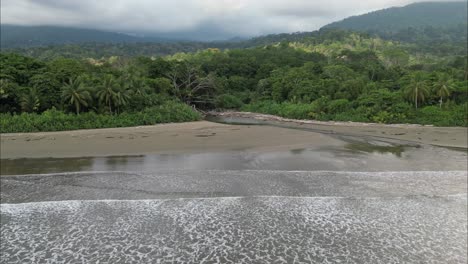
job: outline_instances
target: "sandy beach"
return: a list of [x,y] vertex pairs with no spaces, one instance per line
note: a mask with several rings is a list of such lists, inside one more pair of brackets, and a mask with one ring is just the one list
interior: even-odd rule
[[[436,127],[412,125],[389,125],[346,123],[301,121],[293,121],[285,119],[278,119],[279,124],[286,124],[291,127],[304,129],[293,129],[271,126],[241,125],[232,125],[222,124],[205,121],[137,127],[52,132],[1,134],[1,159],[26,158],[107,156],[153,154],[164,153],[184,153],[210,151],[248,150],[252,151],[261,150],[275,150],[283,148],[291,149],[312,146],[316,147],[341,145],[342,141],[330,135],[345,135],[383,139],[393,139],[422,144],[429,144],[448,147],[467,148],[467,129],[462,127]],[[260,115],[256,118],[271,118],[264,115]]]
[[221,124],[204,121],[136,127],[53,132],[1,134],[1,159],[22,158],[62,157],[112,156],[123,155],[134,155],[160,153],[185,153],[205,151],[215,151],[252,149],[285,148],[298,148],[308,144],[317,145],[339,145],[340,141],[319,133],[265,126],[238,126]]

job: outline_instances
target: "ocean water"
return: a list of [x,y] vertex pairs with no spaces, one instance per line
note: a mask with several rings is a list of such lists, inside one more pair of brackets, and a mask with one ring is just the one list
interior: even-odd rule
[[109,200],[45,202],[1,205],[2,237],[0,244],[2,263],[320,263],[467,263],[466,196],[366,198],[322,197],[254,197],[234,197],[190,199],[146,200]]
[[12,176],[2,177],[2,201],[0,213],[2,239],[0,243],[1,263],[339,263],[467,263],[467,224],[466,171],[402,171],[368,172],[246,170],[168,170],[156,172],[91,172]]

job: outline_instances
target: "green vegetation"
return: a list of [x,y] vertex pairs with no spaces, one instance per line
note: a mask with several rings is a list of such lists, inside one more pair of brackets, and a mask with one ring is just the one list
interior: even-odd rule
[[254,112],[275,115],[295,119],[311,119],[323,121],[327,121],[331,120],[338,121],[368,122],[383,123],[415,123],[428,125],[447,126],[467,126],[467,118],[468,104],[453,106],[447,109],[442,109],[435,106],[427,106],[417,111],[413,110],[407,103],[402,103],[395,105],[394,110],[384,110],[367,108],[361,104],[355,108],[345,99],[338,99],[340,100],[331,101],[329,105],[323,104],[321,107],[319,102],[315,102],[311,104],[295,103],[288,103],[263,102],[246,105],[242,107],[241,111]]
[[[37,131],[152,124],[160,122],[171,122],[195,120],[199,117],[192,108],[205,109],[237,109],[278,115],[291,118],[388,123],[416,123],[446,126],[467,126],[468,79],[467,56],[455,48],[433,53],[431,49],[417,49],[417,45],[384,40],[364,34],[337,30],[329,30],[308,34],[291,34],[291,41],[282,41],[251,48],[223,50],[216,48],[210,48],[191,53],[177,53],[164,57],[129,56],[123,57],[112,56],[99,59],[82,58],[78,59],[60,57],[43,60],[13,53],[0,53],[0,112],[7,113],[2,116],[2,131]],[[174,105],[173,112],[164,112],[168,105]],[[458,47],[456,43],[446,42],[446,46]],[[273,36],[268,36],[262,39],[278,39]],[[149,113],[154,113],[154,119],[150,119]],[[280,38],[288,38],[282,34]]]
[[54,131],[84,129],[103,128],[122,127],[159,124],[159,123],[178,122],[196,121],[201,119],[200,113],[194,112],[188,105],[168,102],[163,105],[147,108],[139,112],[124,113],[113,115],[97,114],[93,112],[88,112],[79,115],[69,114],[53,109],[45,111],[41,114],[31,113],[23,113],[19,115],[4,114],[0,114],[0,133],[27,132]]

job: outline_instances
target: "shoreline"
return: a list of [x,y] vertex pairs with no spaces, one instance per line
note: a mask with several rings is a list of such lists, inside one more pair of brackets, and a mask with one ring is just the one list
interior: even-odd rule
[[[242,118],[249,121],[254,121],[251,125],[241,125],[200,121],[180,123],[170,123],[147,126],[45,132],[23,133],[10,133],[0,134],[1,146],[1,159],[42,158],[100,157],[107,156],[189,153],[235,151],[243,150],[258,151],[292,150],[306,147],[317,148],[331,146],[342,146],[347,143],[340,138],[359,138],[369,142],[376,141],[388,141],[407,142],[451,148],[464,151],[468,148],[467,143],[467,127],[440,127],[416,125],[385,125],[369,123],[331,122],[287,119],[275,116],[244,112],[209,112],[208,116],[237,119]],[[255,121],[265,125],[254,125]]]
[[230,118],[237,119],[253,120],[261,122],[260,124],[277,126],[295,129],[305,129],[314,132],[347,136],[368,137],[379,139],[404,141],[413,143],[430,145],[438,147],[443,147],[464,150],[468,150],[468,127],[439,127],[431,125],[411,124],[389,124],[369,123],[345,121],[328,121],[306,120],[285,118],[273,115],[249,112],[239,112],[235,111],[219,112],[212,111],[207,114],[209,117],[228,119]]
[[45,158],[95,157],[145,155],[154,154],[179,154],[205,152],[219,152],[244,150],[255,151],[265,151],[289,149],[296,149],[305,146],[338,146],[344,144],[340,140],[318,133],[276,127],[256,126],[239,126],[215,123],[206,121],[198,121],[194,122],[161,124],[150,126],[82,130],[51,132],[19,133],[2,134],[0,138],[1,142],[1,159]]
[[[222,117],[234,117],[247,118],[264,121],[274,121],[287,122],[308,124],[317,125],[342,126],[366,126],[389,127],[436,127],[438,126],[431,125],[413,124],[409,123],[405,124],[392,124],[370,123],[363,122],[343,121],[325,121],[302,119],[298,119],[284,118],[284,117],[267,114],[252,112],[226,111],[222,112],[210,111],[205,115],[209,116]],[[441,127],[444,128],[464,128],[462,127]]]

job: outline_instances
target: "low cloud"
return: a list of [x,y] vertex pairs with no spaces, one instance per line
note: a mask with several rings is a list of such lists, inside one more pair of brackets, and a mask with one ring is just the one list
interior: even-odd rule
[[144,33],[170,33],[213,30],[211,35],[228,36],[252,36],[272,33],[306,31],[313,31],[328,23],[350,16],[364,13],[388,7],[405,5],[413,1],[407,0],[377,0],[369,1],[347,0],[251,0],[103,0],[7,0],[1,0],[1,23],[21,25],[49,25],[82,27],[121,32]]

